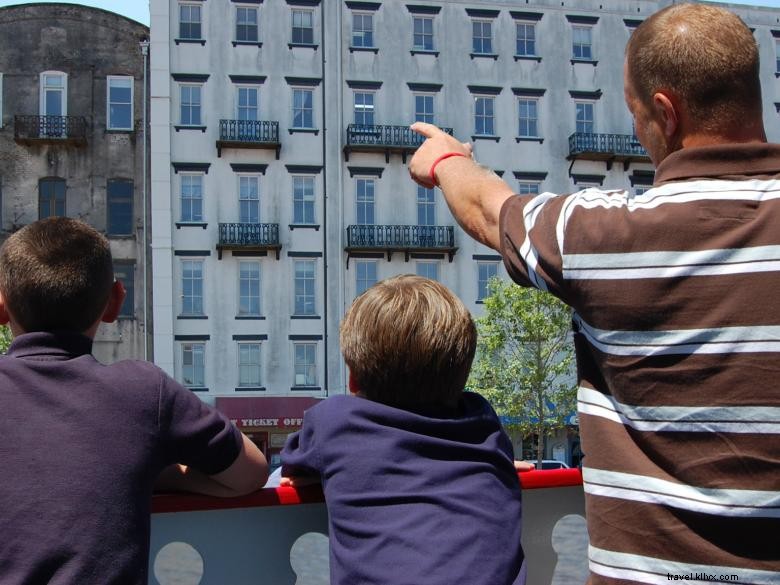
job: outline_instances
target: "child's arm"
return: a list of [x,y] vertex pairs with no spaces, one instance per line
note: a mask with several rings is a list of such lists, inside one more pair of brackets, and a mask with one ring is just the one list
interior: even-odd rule
[[221,497],[233,497],[247,494],[259,489],[266,483],[268,476],[268,467],[265,457],[255,444],[242,434],[243,442],[242,449],[235,461],[225,470],[213,475],[208,475],[193,468],[177,464],[167,467],[160,475],[155,485],[155,491],[181,491],[197,493]]

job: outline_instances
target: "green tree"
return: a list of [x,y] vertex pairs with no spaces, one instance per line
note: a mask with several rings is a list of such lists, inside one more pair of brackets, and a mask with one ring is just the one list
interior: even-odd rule
[[509,282],[494,278],[490,284],[490,294],[485,300],[485,314],[476,321],[479,332],[478,347],[468,386],[488,399],[500,415],[505,415],[513,421],[509,426],[526,436],[536,433],[539,439],[537,450],[537,467],[540,468],[544,452],[544,440],[547,435],[565,425],[565,418],[576,408],[576,386],[573,368],[574,352],[570,336],[571,312],[568,307],[552,295],[533,288],[520,287]]
[[0,354],[5,354],[12,340],[12,335],[10,329],[7,325],[0,325]]

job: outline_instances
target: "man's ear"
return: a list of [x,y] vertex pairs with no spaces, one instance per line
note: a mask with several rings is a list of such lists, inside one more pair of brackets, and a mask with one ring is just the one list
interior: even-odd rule
[[113,283],[109,296],[109,300],[101,318],[101,322],[109,323],[113,322],[117,319],[126,295],[125,289],[121,281],[118,280]]
[[358,395],[360,394],[360,389],[357,384],[350,370],[348,377],[348,387],[351,394]]
[[658,91],[653,96],[653,104],[656,115],[664,132],[667,143],[672,143],[680,128],[680,112],[673,95]]
[[9,324],[10,320],[10,316],[6,308],[5,301],[1,292],[0,295],[0,325],[5,325]]

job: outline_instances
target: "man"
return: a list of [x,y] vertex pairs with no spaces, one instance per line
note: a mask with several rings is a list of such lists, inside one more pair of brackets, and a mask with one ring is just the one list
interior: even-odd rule
[[767,144],[762,122],[758,49],[749,28],[734,14],[711,5],[675,4],[650,17],[634,31],[625,52],[625,97],[640,139],[657,168],[654,189],[632,199],[625,192],[589,189],[567,196],[514,196],[507,184],[472,160],[470,148],[426,123],[412,127],[428,138],[410,162],[410,174],[421,185],[439,184],[456,219],[472,237],[500,251],[513,281],[552,292],[573,307],[574,340],[578,359],[580,428],[582,435],[592,583],[659,583],[681,578],[762,583],[780,583],[780,385],[780,218],[780,145]]

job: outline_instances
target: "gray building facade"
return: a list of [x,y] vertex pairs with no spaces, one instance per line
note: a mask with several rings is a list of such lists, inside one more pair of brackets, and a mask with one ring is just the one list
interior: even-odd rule
[[40,218],[62,215],[82,219],[107,235],[110,241],[117,274],[129,292],[117,323],[100,325],[93,350],[98,359],[107,363],[126,358],[151,358],[151,295],[146,293],[146,227],[144,198],[148,132],[144,132],[144,57],[139,42],[148,41],[149,29],[141,24],[108,11],[74,5],[49,3],[0,7],[0,238]]

